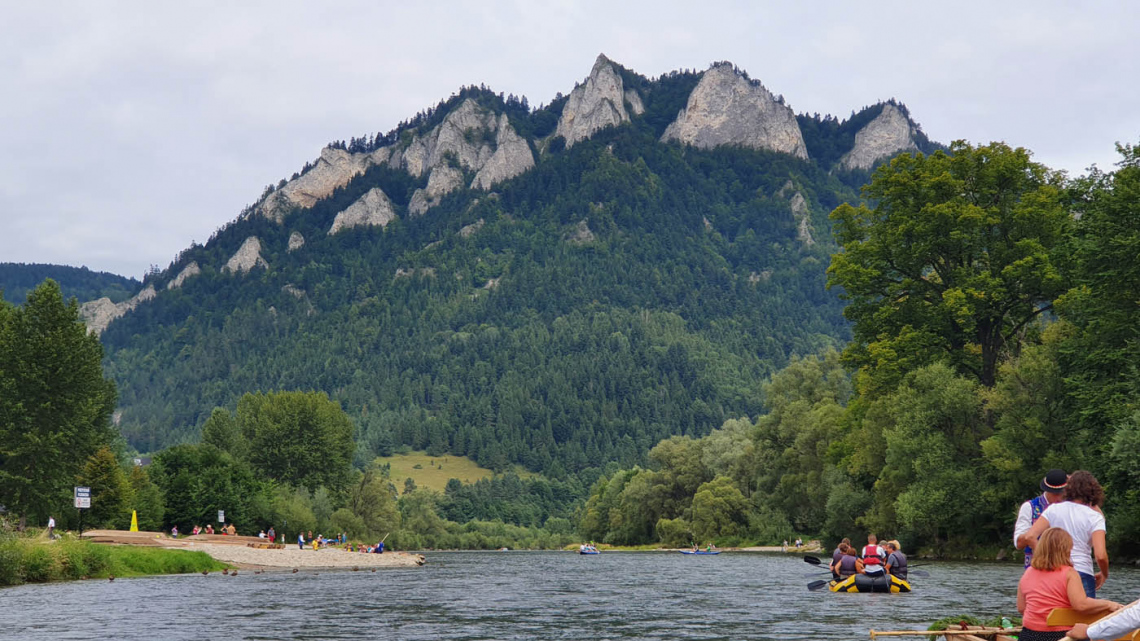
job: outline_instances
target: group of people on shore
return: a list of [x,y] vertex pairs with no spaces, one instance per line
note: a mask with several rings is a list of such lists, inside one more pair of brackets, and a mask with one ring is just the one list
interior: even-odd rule
[[905,581],[908,577],[907,558],[897,540],[890,540],[879,546],[876,534],[868,534],[867,544],[859,550],[855,549],[849,538],[844,538],[833,552],[831,568],[835,580],[842,580],[856,574],[864,574],[872,577],[890,575]]
[[[1023,614],[1023,630],[1019,637],[1023,641],[1055,641],[1067,637],[1073,639],[1114,639],[1140,628],[1140,600],[1127,606],[1107,600],[1096,598],[1096,591],[1102,587],[1109,575],[1109,563],[1106,547],[1106,526],[1103,511],[1104,491],[1091,472],[1081,470],[1068,475],[1062,469],[1049,470],[1041,483],[1041,495],[1025,502],[1020,508],[1014,532],[1015,546],[1025,551],[1025,571],[1019,582],[1017,597],[1018,610]],[[1049,626],[1047,620],[1050,612],[1057,608],[1068,608],[1085,615],[1109,614],[1092,624],[1077,624],[1073,626]]]

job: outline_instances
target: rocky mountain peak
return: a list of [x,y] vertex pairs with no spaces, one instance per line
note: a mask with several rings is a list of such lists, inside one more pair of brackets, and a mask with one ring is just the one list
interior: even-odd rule
[[586,81],[573,90],[565,104],[555,132],[555,136],[564,136],[567,148],[579,141],[586,139],[605,127],[629,121],[630,117],[625,108],[625,94],[622,78],[608,58],[603,54],[599,54]]
[[686,106],[679,113],[675,121],[669,125],[662,137],[663,141],[676,141],[706,149],[724,145],[735,145],[788,153],[803,159],[808,157],[801,131],[792,109],[779,101],[762,85],[747,78],[730,63],[717,63],[705,72],[690,95]]
[[881,113],[856,133],[854,147],[839,160],[839,167],[844,170],[859,169],[870,170],[876,161],[904,152],[917,150],[918,146],[915,139],[917,128],[902,110],[893,103],[883,103]]
[[379,188],[373,188],[347,208],[337,214],[328,232],[329,236],[341,230],[358,226],[376,226],[383,227],[396,218],[393,206],[387,195]]

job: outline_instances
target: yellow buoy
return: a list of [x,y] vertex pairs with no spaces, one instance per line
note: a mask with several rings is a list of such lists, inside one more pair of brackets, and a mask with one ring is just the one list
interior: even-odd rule
[[132,518],[129,532],[138,532],[137,515],[137,511],[132,510]]

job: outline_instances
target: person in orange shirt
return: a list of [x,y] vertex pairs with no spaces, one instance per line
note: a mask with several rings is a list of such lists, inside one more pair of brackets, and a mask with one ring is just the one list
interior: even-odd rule
[[1110,601],[1087,597],[1080,576],[1070,563],[1070,557],[1073,545],[1072,537],[1062,528],[1048,528],[1038,539],[1030,566],[1019,581],[1017,599],[1018,610],[1023,614],[1023,630],[1019,637],[1020,641],[1057,641],[1064,638],[1072,626],[1049,626],[1046,621],[1049,613],[1055,608],[1070,608],[1080,613],[1095,614],[1120,609],[1120,605]]

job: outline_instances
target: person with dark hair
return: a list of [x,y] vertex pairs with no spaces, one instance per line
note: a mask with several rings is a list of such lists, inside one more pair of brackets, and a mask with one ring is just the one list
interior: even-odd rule
[[[1064,471],[1059,469],[1050,469],[1040,483],[1041,494],[1023,503],[1019,510],[1014,530],[1014,539],[1015,547],[1022,547],[1017,544],[1020,537],[1028,531],[1048,506],[1062,501],[1068,477]],[[1024,562],[1025,568],[1029,568],[1033,552],[1032,547],[1024,547]]]
[[[831,566],[834,566],[836,562],[838,562],[843,555],[843,551],[842,550],[845,545],[849,547],[851,546],[851,540],[845,536],[833,552]],[[838,579],[841,577],[833,571],[833,578]],[[785,548],[786,546],[786,540],[785,542]]]
[[841,555],[839,559],[833,563],[831,567],[833,574],[841,580],[856,574],[865,574],[863,561],[856,557],[856,551],[851,545],[841,542],[840,547]]
[[1049,626],[1047,620],[1049,613],[1056,608],[1071,608],[1079,613],[1096,614],[1120,609],[1120,605],[1110,601],[1087,597],[1080,577],[1070,564],[1073,540],[1064,529],[1053,527],[1045,530],[1037,543],[1038,549],[1032,560],[1030,568],[1026,570],[1019,582],[1017,597],[1018,610],[1023,614],[1023,629],[1018,638],[1022,641],[1056,641],[1064,638],[1072,626]]
[[[1066,531],[1072,539],[1072,555],[1071,564],[1080,576],[1087,595],[1092,599],[1107,578],[1109,566],[1105,542],[1106,529],[1104,516],[1100,509],[1104,500],[1104,491],[1091,472],[1080,470],[1070,476],[1064,492],[1064,501],[1050,505],[1028,531],[1018,539],[1019,548],[1034,546],[1041,535],[1047,528],[1058,527]],[[1093,565],[1094,558],[1100,571],[1095,571]]]

